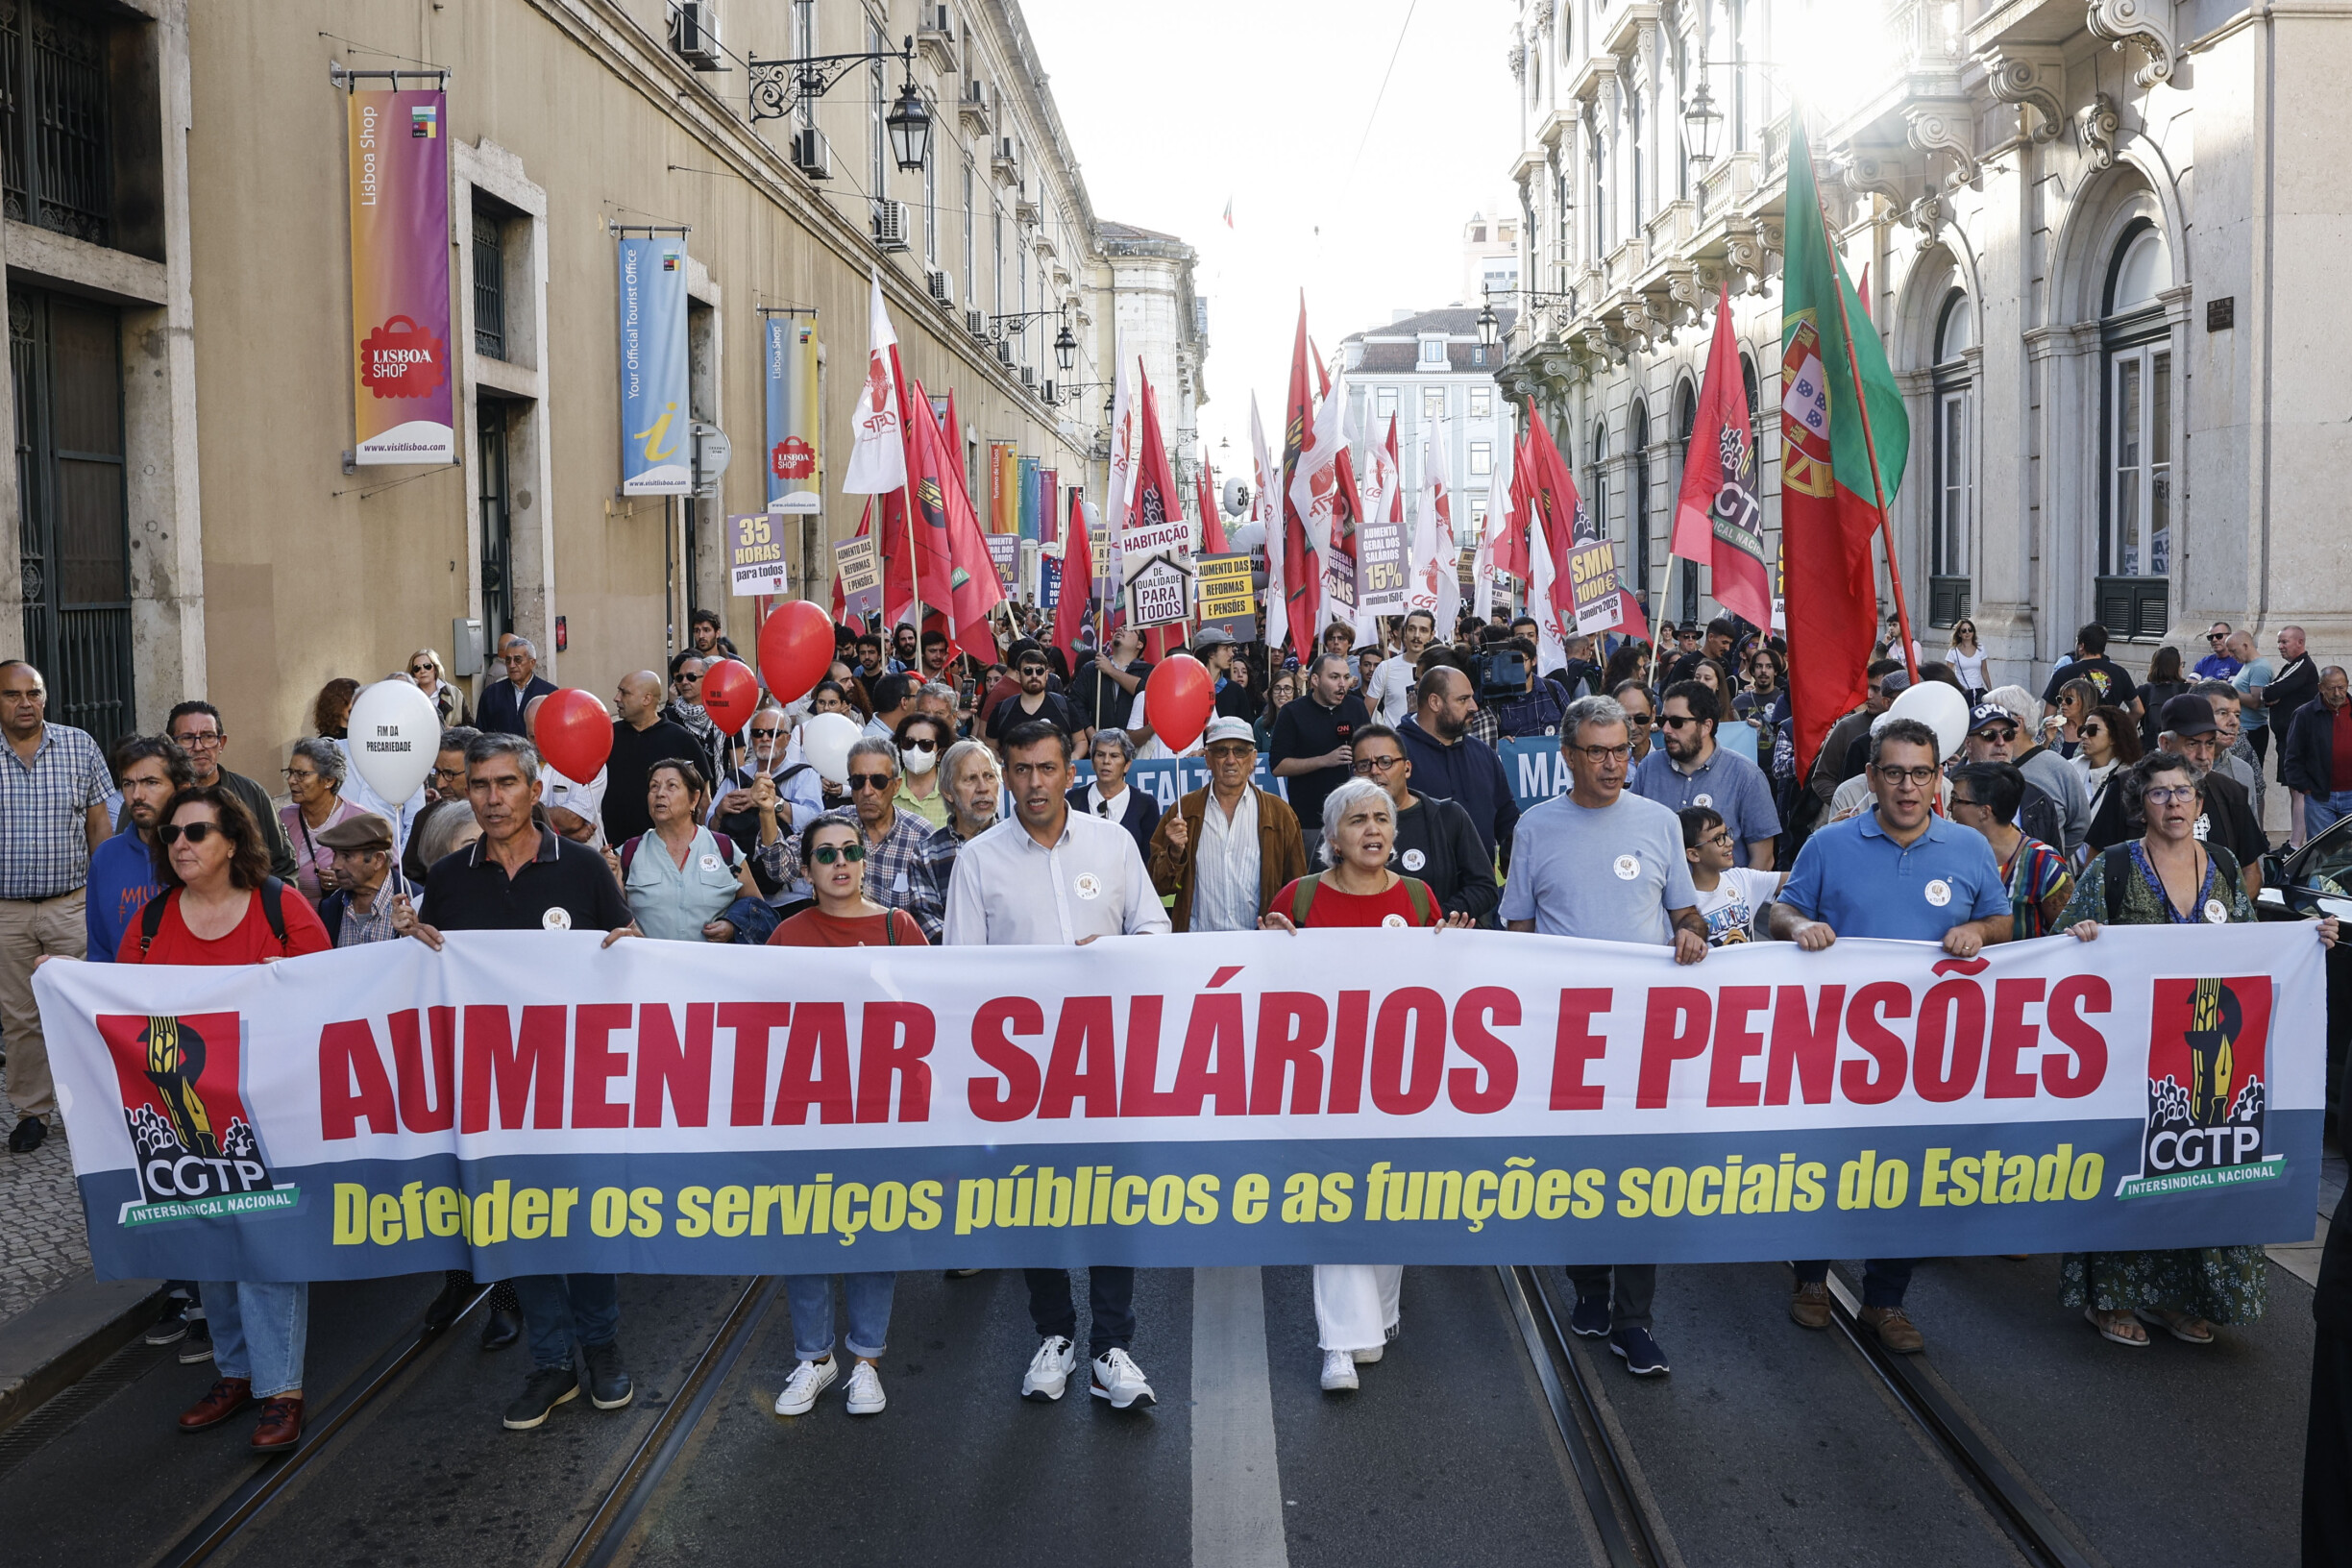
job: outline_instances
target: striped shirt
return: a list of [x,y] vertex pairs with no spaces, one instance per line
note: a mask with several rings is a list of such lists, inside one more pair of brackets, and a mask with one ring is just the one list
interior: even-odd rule
[[68,894],[86,886],[90,856],[86,808],[106,802],[111,775],[98,745],[85,730],[45,723],[40,745],[29,766],[13,746],[7,747],[0,768],[0,899],[37,900]]

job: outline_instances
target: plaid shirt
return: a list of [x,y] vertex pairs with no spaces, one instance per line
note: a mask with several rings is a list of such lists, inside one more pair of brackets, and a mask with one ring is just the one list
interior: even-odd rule
[[916,872],[911,879],[915,888],[915,899],[910,908],[928,940],[938,945],[943,936],[946,894],[958,851],[965,840],[957,836],[952,817],[949,823],[932,831],[926,838],[918,856]]
[[0,899],[20,900],[47,899],[72,893],[86,886],[89,860],[86,808],[106,802],[111,775],[96,741],[79,728],[47,723],[33,762],[28,766],[12,745],[0,766]]
[[1482,704],[1474,709],[1466,722],[1465,733],[1490,747],[1496,746],[1500,735],[1500,725],[1495,710]]
[[[925,936],[936,943],[939,928],[936,917],[927,924],[918,903],[918,890],[922,886],[920,866],[931,825],[913,812],[896,810],[892,829],[878,843],[868,836],[853,808],[845,807],[823,814],[828,818],[855,823],[867,851],[864,895],[885,908],[909,910],[925,928]],[[755,858],[774,882],[789,885],[807,875],[799,855],[800,833],[779,835],[775,843],[759,848]]]
[[1564,716],[1565,706],[1552,681],[1538,678],[1529,692],[1521,696],[1499,699],[1491,705],[1482,703],[1479,713],[1491,716],[1492,723],[1500,734],[1507,738],[1536,737],[1556,734]]

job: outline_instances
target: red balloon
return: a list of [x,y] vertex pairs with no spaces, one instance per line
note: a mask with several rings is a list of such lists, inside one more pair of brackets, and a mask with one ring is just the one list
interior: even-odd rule
[[613,746],[613,720],[601,701],[584,690],[566,688],[550,695],[540,705],[534,726],[538,749],[548,764],[570,779],[583,783],[590,782],[604,766]]
[[1181,753],[1200,736],[1214,710],[1213,680],[1205,667],[1190,654],[1175,653],[1163,660],[1147,678],[1146,717],[1155,735],[1172,750]]
[[781,701],[789,703],[807,696],[823,677],[834,657],[834,626],[825,610],[810,600],[792,600],[776,608],[762,625],[758,639],[759,671],[769,690]]
[[753,715],[759,696],[759,681],[750,669],[738,660],[727,658],[713,661],[707,668],[702,683],[703,706],[717,727],[729,737],[738,733]]

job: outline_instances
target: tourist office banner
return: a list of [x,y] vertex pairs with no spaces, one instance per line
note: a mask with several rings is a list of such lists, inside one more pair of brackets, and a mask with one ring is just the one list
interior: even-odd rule
[[347,92],[355,400],[355,464],[453,463],[458,460],[454,439],[450,279],[450,185],[445,92],[438,90],[372,90],[354,87]]
[[1112,938],[1083,947],[768,949],[538,932],[453,933],[440,954],[409,941],[227,969],[48,963],[35,979],[101,1276],[314,1280],[471,1268],[478,1278],[583,1271],[744,1274],[1017,1265],[1695,1262],[2168,1248],[2308,1239],[2322,1153],[2324,999],[2321,946],[2299,930],[2251,926],[2108,929],[2093,946],[2055,937],[1953,961],[1932,945],[1846,939],[1820,954],[1750,946],[1681,968],[1665,948],[1506,933],[1387,929]]
[[618,250],[623,494],[629,495],[688,495],[693,487],[692,430],[689,410],[687,250],[683,235],[620,236]]

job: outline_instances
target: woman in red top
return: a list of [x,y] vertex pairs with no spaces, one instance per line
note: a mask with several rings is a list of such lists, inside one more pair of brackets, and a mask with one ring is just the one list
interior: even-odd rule
[[1281,889],[1260,922],[1264,929],[1290,930],[1312,927],[1469,927],[1476,922],[1467,914],[1443,915],[1428,885],[1389,870],[1386,864],[1396,832],[1393,801],[1382,786],[1367,779],[1352,779],[1336,788],[1323,805],[1323,831],[1332,869],[1315,877],[1297,879]]
[[888,910],[864,895],[866,854],[857,823],[850,817],[826,815],[814,819],[801,833],[800,857],[817,903],[781,922],[768,940],[768,944],[786,946],[926,945],[920,927],[910,912]]
[[[159,919],[134,918],[125,933],[116,960],[124,964],[228,966],[266,963],[331,948],[325,927],[306,900],[269,875],[267,852],[257,823],[236,796],[218,786],[183,788],[173,798],[159,827],[162,893],[141,916],[159,910]],[[217,1426],[258,1398],[264,1408],[250,1445],[261,1454],[287,1452],[301,1439],[303,1410],[302,1373],[307,1328],[307,1283],[204,1281],[200,1292],[213,1338],[218,1379],[208,1395],[178,1418],[184,1433]]]

